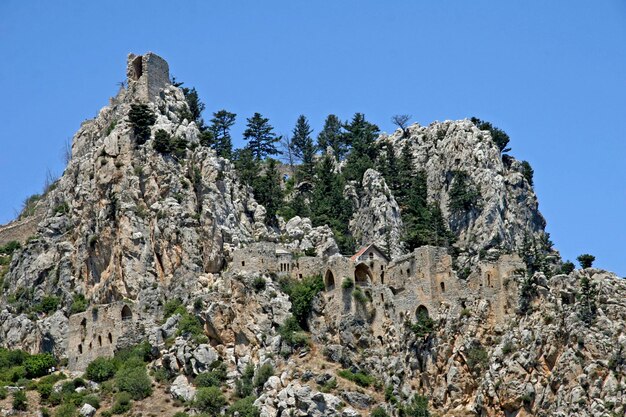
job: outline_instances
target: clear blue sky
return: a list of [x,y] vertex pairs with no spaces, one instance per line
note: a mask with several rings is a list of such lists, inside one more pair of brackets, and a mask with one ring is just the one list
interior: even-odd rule
[[5,0],[0,3],[0,224],[12,219],[26,196],[40,191],[47,169],[62,173],[62,144],[74,134],[83,120],[94,117],[116,91],[116,83],[125,79],[126,54],[154,51],[168,60],[172,74],[190,86],[196,86],[209,111],[225,108],[238,114],[237,135],[248,117],[257,110],[269,118],[279,133],[289,132],[300,112],[308,116],[317,132],[328,112],[346,119],[359,110],[386,131],[392,131],[391,115],[409,112],[419,123],[476,116],[491,121],[510,134],[514,157],[529,160],[535,170],[535,186],[552,238],[565,259],[573,259],[583,251],[597,255],[596,265],[626,276],[626,4],[623,0],[550,2],[544,1],[302,1],[58,1],[25,1]]

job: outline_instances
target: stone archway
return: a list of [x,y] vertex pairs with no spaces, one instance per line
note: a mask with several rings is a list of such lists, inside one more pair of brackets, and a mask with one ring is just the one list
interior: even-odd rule
[[326,291],[331,291],[335,289],[335,279],[333,273],[329,270],[328,270],[325,275],[324,282]]
[[372,281],[372,275],[369,267],[365,263],[361,263],[356,266],[354,274],[355,284],[361,286],[367,286],[371,285]]
[[128,305],[124,305],[121,311],[121,316],[122,320],[132,320],[132,312],[130,308]]

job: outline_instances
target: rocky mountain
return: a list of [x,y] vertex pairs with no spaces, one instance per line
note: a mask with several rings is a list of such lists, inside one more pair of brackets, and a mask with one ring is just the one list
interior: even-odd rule
[[[402,207],[380,169],[367,169],[360,183],[347,183],[344,194],[354,207],[349,229],[362,251],[341,255],[330,227],[299,216],[267,223],[267,209],[258,203],[233,163],[202,143],[203,127],[193,120],[184,90],[170,83],[168,63],[153,53],[128,57],[128,83],[94,119],[84,122],[73,139],[72,156],[64,172],[38,203],[35,216],[0,227],[0,246],[17,239],[22,246],[1,257],[0,345],[10,349],[50,353],[79,373],[97,356],[110,356],[147,339],[152,349],[148,365],[172,397],[198,409],[199,381],[219,362],[226,368],[221,389],[231,399],[250,397],[261,416],[321,415],[427,415],[454,416],[618,416],[626,412],[626,303],[626,283],[613,274],[594,268],[567,271],[547,241],[544,222],[524,164],[501,153],[489,130],[482,130],[471,120],[437,122],[427,126],[413,125],[377,139],[377,143],[425,174],[427,204],[437,208],[456,241],[452,247],[407,249]],[[171,140],[177,151],[158,151],[161,138]],[[454,204],[460,189],[473,198],[464,205]],[[251,382],[254,374],[254,390],[241,395],[242,386]],[[273,375],[257,376],[271,368]]]

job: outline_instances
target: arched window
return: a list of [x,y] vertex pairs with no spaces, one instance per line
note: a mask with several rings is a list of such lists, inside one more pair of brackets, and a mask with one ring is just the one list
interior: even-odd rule
[[416,317],[419,321],[420,318],[427,318],[429,317],[429,313],[427,308],[423,305],[419,305],[416,311]]
[[130,308],[128,305],[124,305],[121,311],[121,317],[123,321],[130,320],[132,319],[132,312]]
[[385,271],[381,272],[381,278],[380,276],[381,282],[381,284],[384,284],[384,272]]
[[79,354],[82,354],[83,353],[82,344],[79,344],[78,346],[78,350]]
[[491,286],[491,273],[488,272],[487,275],[487,283],[490,288]]
[[112,344],[113,342],[112,334],[110,333],[108,333],[108,338],[109,344]]
[[99,334],[98,338],[98,342],[99,346],[102,346],[102,338]]
[[330,291],[335,289],[335,281],[333,273],[329,270],[326,273],[324,283],[325,281],[325,287],[326,291]]
[[446,283],[442,282],[440,284],[441,291],[442,293],[445,292],[445,284]]

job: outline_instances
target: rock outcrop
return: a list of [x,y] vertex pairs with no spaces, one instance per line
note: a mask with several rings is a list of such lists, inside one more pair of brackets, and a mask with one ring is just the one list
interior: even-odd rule
[[[178,400],[191,401],[195,394],[194,379],[218,363],[225,367],[224,389],[233,390],[246,371],[272,365],[275,374],[254,387],[261,416],[366,416],[378,405],[394,416],[417,394],[427,396],[431,410],[442,416],[622,416],[626,411],[626,283],[611,273],[590,268],[552,276],[559,260],[535,273],[516,254],[527,240],[546,241],[545,222],[538,210],[538,201],[519,161],[503,156],[487,131],[481,131],[470,120],[414,125],[378,140],[389,144],[398,158],[409,151],[415,168],[426,173],[429,203],[438,205],[456,239],[455,250],[425,246],[405,255],[401,209],[381,173],[368,169],[360,184],[350,183],[344,192],[355,208],[349,227],[358,244],[376,243],[374,252],[342,257],[328,225],[314,227],[309,218],[278,219],[278,226],[265,225],[266,209],[255,201],[251,188],[241,184],[233,163],[200,144],[201,131],[192,119],[183,90],[170,84],[167,62],[153,54],[128,56],[128,83],[94,119],[83,123],[73,139],[72,157],[64,173],[37,204],[37,217],[0,229],[0,237],[19,235],[24,247],[13,254],[0,297],[0,346],[37,352],[46,351],[64,358],[81,314],[98,318],[97,306],[117,305],[115,320],[126,320],[129,334],[109,334],[108,353],[144,338],[151,343],[156,358],[149,366],[170,376],[169,394]],[[461,172],[478,199],[468,210],[450,209],[451,192]],[[137,103],[145,106],[156,118],[143,144],[128,116]],[[182,154],[157,152],[153,147],[157,130],[185,144]],[[293,282],[320,274],[313,288],[300,288],[294,302]],[[302,332],[291,317],[305,309],[311,310]],[[33,308],[45,299],[58,301],[56,312]],[[165,303],[177,300],[178,309],[164,316]],[[92,415],[95,410],[85,406],[80,414]],[[182,330],[191,321],[195,331]]]

